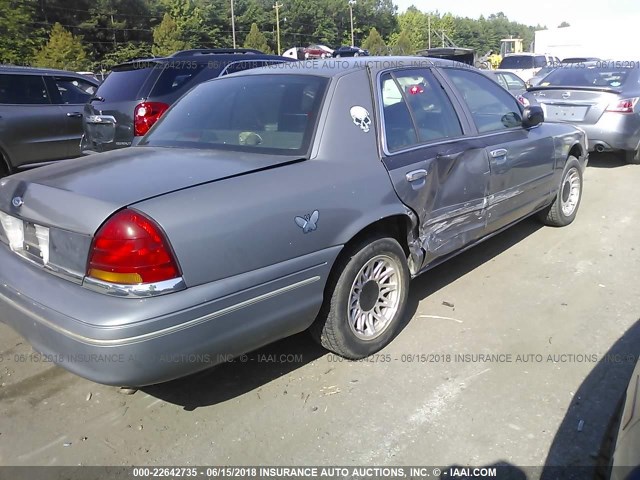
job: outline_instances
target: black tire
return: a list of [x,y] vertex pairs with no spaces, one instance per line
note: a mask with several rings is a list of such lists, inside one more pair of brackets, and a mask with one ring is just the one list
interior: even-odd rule
[[[316,320],[309,330],[316,341],[325,348],[348,359],[357,359],[364,358],[378,351],[387,345],[398,332],[406,306],[410,276],[404,251],[398,242],[394,239],[382,236],[372,236],[355,245],[339,258],[328,280],[325,292],[325,300]],[[388,310],[388,321],[381,323],[371,319],[371,324],[380,326],[380,331],[370,330],[371,338],[361,338],[366,334],[362,332],[356,334],[357,326],[351,327],[350,322],[353,314],[348,310],[352,292],[359,291],[355,285],[356,279],[368,265],[373,265],[372,271],[376,271],[376,266],[386,262],[393,268],[385,271],[387,276],[391,270],[395,272],[391,276],[398,285],[398,291],[385,299],[385,304],[388,299],[398,307]],[[364,306],[364,301],[378,303],[383,298],[377,282],[378,287],[370,285],[371,281],[366,281],[361,289],[357,307],[363,311],[367,310],[368,306]],[[377,305],[366,312],[365,316],[376,310]],[[363,320],[364,328],[369,329],[369,322]]]
[[624,154],[624,158],[627,164],[640,164],[640,150],[636,150],[634,151],[625,151]]
[[1,153],[0,155],[0,178],[7,176],[10,173],[6,162],[5,163],[5,159]]
[[[582,168],[577,158],[573,156],[569,156],[564,170],[562,175],[558,193],[552,204],[538,214],[539,220],[546,225],[558,227],[567,226],[573,222],[577,214],[581,202],[583,187],[583,179]],[[570,196],[574,194],[572,190],[574,183],[577,179],[578,183],[577,199],[571,210],[563,209],[563,205],[567,205]]]

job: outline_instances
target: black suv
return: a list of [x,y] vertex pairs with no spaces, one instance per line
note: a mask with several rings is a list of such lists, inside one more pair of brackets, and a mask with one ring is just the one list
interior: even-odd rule
[[204,81],[221,76],[253,68],[266,66],[293,60],[278,56],[265,54],[259,51],[250,49],[197,49],[178,52],[169,57],[138,60],[132,61],[116,66],[98,89],[95,95],[85,107],[83,116],[84,134],[81,144],[82,154],[88,154],[107,151],[134,145],[172,104],[192,87]]
[[0,66],[0,176],[50,161],[80,156],[79,145],[83,130],[81,118],[84,104],[95,94],[98,85],[98,81],[73,72],[60,70],[10,66]]

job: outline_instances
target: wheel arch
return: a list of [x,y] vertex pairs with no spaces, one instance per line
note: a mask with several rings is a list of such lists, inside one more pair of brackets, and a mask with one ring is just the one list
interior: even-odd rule
[[419,244],[418,235],[418,218],[411,209],[406,208],[404,212],[391,214],[370,222],[357,230],[344,245],[342,249],[336,258],[332,267],[330,275],[335,273],[336,266],[341,264],[341,260],[346,256],[352,255],[355,248],[363,243],[367,237],[383,236],[387,236],[396,240],[402,248],[406,257],[411,275],[415,275],[420,270],[424,256],[424,252]]

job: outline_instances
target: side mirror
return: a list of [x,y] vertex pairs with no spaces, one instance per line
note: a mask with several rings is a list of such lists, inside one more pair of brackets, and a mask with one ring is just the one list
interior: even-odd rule
[[523,128],[531,128],[536,126],[544,122],[544,113],[542,109],[539,105],[531,105],[524,108],[522,124]]

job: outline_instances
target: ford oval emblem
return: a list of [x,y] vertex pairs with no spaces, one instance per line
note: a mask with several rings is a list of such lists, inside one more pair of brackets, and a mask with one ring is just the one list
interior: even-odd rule
[[17,208],[21,207],[24,203],[22,197],[17,196],[12,199],[12,205]]

